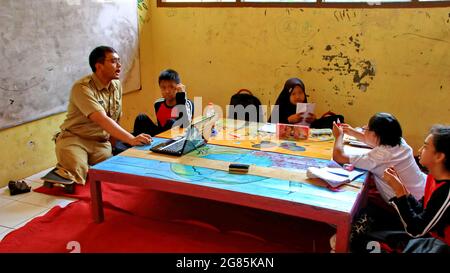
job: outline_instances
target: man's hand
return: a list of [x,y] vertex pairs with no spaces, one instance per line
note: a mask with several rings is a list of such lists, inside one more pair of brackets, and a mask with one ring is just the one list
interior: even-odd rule
[[152,142],[152,138],[151,136],[147,134],[142,133],[137,136],[131,139],[132,140],[127,143],[133,146],[137,146],[146,145]]
[[152,139],[150,135],[145,134],[141,134],[135,137],[124,129],[112,119],[108,117],[104,111],[98,111],[89,115],[88,118],[99,125],[112,136],[112,138],[118,139],[123,142],[134,146],[141,145],[149,144]]

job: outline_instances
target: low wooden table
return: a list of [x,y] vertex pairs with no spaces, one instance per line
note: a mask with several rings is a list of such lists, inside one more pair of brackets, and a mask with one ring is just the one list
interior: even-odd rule
[[[365,198],[367,190],[366,176],[362,176],[348,185],[342,186],[339,191],[331,191],[324,182],[316,179],[308,179],[305,174],[305,168],[309,166],[321,167],[334,163],[324,159],[271,152],[253,149],[246,149],[208,144],[181,157],[175,157],[155,154],[148,150],[150,146],[132,148],[117,156],[112,157],[96,165],[89,170],[88,180],[91,186],[92,206],[93,218],[98,224],[104,220],[101,186],[102,182],[130,185],[161,191],[208,199],[280,213],[327,223],[335,225],[337,230],[336,241],[336,252],[348,252],[349,238],[352,220]],[[251,165],[249,174],[230,174],[227,170],[229,162],[246,163]],[[165,139],[155,138],[152,146]]]

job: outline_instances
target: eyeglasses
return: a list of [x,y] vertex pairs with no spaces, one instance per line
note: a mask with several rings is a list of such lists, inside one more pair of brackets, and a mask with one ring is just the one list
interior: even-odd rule
[[371,131],[370,130],[368,126],[364,126],[361,128],[363,132],[367,131]]
[[108,61],[112,63],[112,64],[116,64],[119,63],[120,65],[121,61],[120,58],[113,58],[111,59],[105,59],[105,61]]

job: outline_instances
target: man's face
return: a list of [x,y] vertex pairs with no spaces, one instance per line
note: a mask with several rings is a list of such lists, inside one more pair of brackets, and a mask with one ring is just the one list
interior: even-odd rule
[[105,55],[105,59],[103,63],[104,64],[98,63],[97,64],[97,72],[102,74],[104,78],[111,80],[115,79],[119,79],[120,74],[121,70],[121,65],[119,56],[117,53],[107,52]]
[[167,100],[172,100],[176,98],[177,89],[177,85],[175,81],[167,80],[162,80],[159,84],[161,90],[161,94],[164,99]]

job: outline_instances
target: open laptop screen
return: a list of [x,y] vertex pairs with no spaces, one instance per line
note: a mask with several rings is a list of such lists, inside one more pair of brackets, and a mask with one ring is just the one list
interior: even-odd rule
[[206,140],[203,134],[205,130],[212,129],[208,125],[213,117],[209,117],[207,118],[203,118],[190,125],[186,130],[186,132],[183,137],[176,137],[164,142],[151,147],[150,150],[157,153],[161,153],[165,154],[181,156],[205,144]]
[[205,126],[212,118],[213,117],[208,117],[194,123],[189,127],[186,133],[186,142],[184,146],[183,153],[184,154],[204,144],[205,140],[203,136],[204,134],[203,132],[205,128]]

